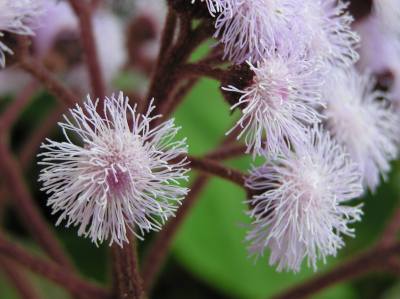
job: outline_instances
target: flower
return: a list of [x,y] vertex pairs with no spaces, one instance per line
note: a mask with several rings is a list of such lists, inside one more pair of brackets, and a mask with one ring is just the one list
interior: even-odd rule
[[[42,4],[40,0],[0,0],[0,38],[4,36],[4,32],[6,32],[24,35],[33,35],[33,32],[31,28],[32,24],[35,20],[42,12]],[[0,40],[0,66],[5,67],[5,53],[13,54],[12,50],[9,48]]]
[[[252,85],[243,90],[230,86],[223,88],[224,90],[241,94],[239,101],[231,109],[244,106],[241,117],[233,129],[238,127],[242,130],[238,137],[245,135],[245,142],[247,146],[247,152],[251,152],[255,155],[262,155],[265,150],[272,156],[278,154],[283,148],[287,148],[293,143],[301,143],[308,125],[320,122],[320,114],[316,111],[315,107],[323,106],[320,96],[321,76],[320,70],[321,66],[311,61],[306,60],[290,53],[276,54],[269,59],[255,65],[249,64],[251,69],[255,74]],[[262,141],[266,136],[266,142]]]
[[271,251],[270,260],[271,265],[277,264],[278,271],[285,270],[299,271],[303,260],[307,257],[308,266],[312,266],[315,271],[318,258],[325,262],[327,256],[335,256],[338,250],[344,246],[342,235],[354,236],[354,229],[350,228],[349,224],[360,220],[362,213],[360,205],[354,207],[343,204],[361,195],[362,191],[361,177],[357,165],[351,161],[343,149],[325,132],[319,127],[314,126],[309,133],[301,146],[297,146],[295,151],[284,151],[282,155],[260,167],[253,170],[247,182],[248,187],[258,191],[259,195],[253,196],[248,202],[252,209],[249,214],[253,220],[252,228],[245,239],[250,242],[249,250],[251,254],[262,255],[267,246]]
[[240,64],[248,60],[253,63],[259,62],[266,58],[268,53],[272,53],[281,44],[288,45],[290,41],[295,39],[292,29],[295,18],[296,12],[302,4],[302,1],[292,0],[271,1],[257,0],[248,1],[246,0],[230,1],[230,9],[226,9],[221,12],[217,18],[215,24],[216,30],[215,35],[224,46],[225,57],[237,64]]
[[359,164],[364,180],[364,185],[369,187],[373,192],[379,183],[380,174],[385,175],[390,169],[389,161],[396,158],[398,154],[400,119],[388,104],[387,100],[385,100],[386,94],[383,92],[374,90],[375,82],[369,73],[359,74],[353,69],[345,71],[339,69],[331,73],[331,78],[326,84],[324,91],[324,98],[327,100],[328,104],[325,114],[327,118],[327,126],[330,131],[339,142],[346,147],[352,158]]
[[[186,159],[180,157],[187,152],[186,140],[172,141],[179,128],[175,127],[172,119],[152,128],[153,121],[160,116],[150,116],[155,106],[151,105],[146,114],[137,114],[136,107],[132,108],[121,92],[117,98],[113,97],[104,99],[103,117],[99,113],[99,101],[94,102],[88,97],[83,109],[78,105],[70,111],[72,121],[65,116],[65,122],[60,124],[66,139],[63,143],[50,140],[40,146],[47,151],[40,154],[41,160],[40,164],[45,166],[41,171],[39,180],[43,183],[42,190],[51,195],[47,204],[52,207],[53,213],[61,212],[56,225],[67,219],[66,226],[79,226],[78,235],[89,236],[94,243],[110,239],[110,245],[114,242],[122,246],[123,241],[127,242],[127,230],[132,231],[139,239],[146,231],[159,230],[166,219],[174,214],[178,205],[187,192],[186,188],[180,186],[179,181],[187,179]],[[78,145],[73,142],[76,136],[83,143]],[[135,232],[136,227],[140,232]]]
[[358,60],[359,56],[355,49],[358,45],[360,39],[356,32],[351,30],[351,25],[353,21],[353,17],[346,11],[350,2],[345,2],[334,0],[307,0],[304,4],[300,6],[299,18],[302,18],[299,35],[304,36],[305,40],[305,51],[309,53],[310,57],[315,57],[324,60],[327,66],[348,67],[352,65]]

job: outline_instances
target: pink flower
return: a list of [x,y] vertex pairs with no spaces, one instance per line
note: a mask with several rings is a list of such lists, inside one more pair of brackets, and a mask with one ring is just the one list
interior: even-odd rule
[[254,208],[248,213],[253,220],[252,227],[246,238],[250,243],[249,249],[251,254],[262,255],[267,247],[271,250],[270,259],[270,265],[277,264],[278,271],[285,269],[299,272],[303,261],[307,257],[307,265],[317,269],[317,260],[321,259],[325,262],[327,256],[335,256],[338,250],[344,246],[343,236],[354,236],[354,229],[350,228],[349,224],[360,220],[362,213],[360,205],[354,207],[344,204],[350,200],[356,198],[362,194],[361,176],[356,164],[351,161],[343,149],[325,132],[314,126],[309,132],[302,145],[295,147],[295,151],[285,151],[278,157],[259,168],[254,169],[247,183],[248,187],[253,189],[259,193],[248,201],[249,205]]
[[390,170],[390,161],[394,159],[398,156],[398,148],[400,140],[400,118],[392,109],[387,101],[385,93],[374,90],[375,81],[368,73],[364,74],[358,74],[353,68],[346,71],[338,70],[331,73],[324,89],[324,98],[327,100],[328,104],[325,114],[327,118],[327,125],[330,131],[337,140],[346,148],[353,160],[357,162],[363,175],[363,179],[364,185],[369,187],[372,191],[375,190],[379,183],[381,175],[385,176]]
[[[97,111],[98,101],[94,102],[88,98],[83,109],[78,105],[70,111],[72,121],[65,116],[65,122],[60,124],[66,139],[63,143],[49,140],[41,147],[47,151],[40,154],[42,168],[39,180],[43,183],[42,190],[49,194],[48,205],[52,207],[54,213],[60,213],[57,225],[66,220],[66,226],[79,226],[78,235],[88,236],[97,244],[109,239],[111,243],[115,242],[120,245],[127,240],[127,230],[131,231],[140,238],[146,232],[153,230],[160,230],[163,223],[174,214],[180,202],[187,193],[187,189],[179,185],[181,180],[187,180],[187,162],[178,157],[188,151],[184,140],[172,141],[178,130],[172,119],[152,128],[151,123],[160,116],[151,117],[154,106],[150,107],[146,114],[137,114],[136,107],[131,108],[121,92],[118,97],[106,98],[104,104],[104,116],[100,116]],[[73,141],[79,141],[78,145]]]
[[321,79],[320,66],[314,62],[307,61],[303,58],[289,53],[276,54],[256,65],[249,64],[251,69],[255,74],[252,85],[243,90],[230,86],[223,88],[224,90],[241,94],[239,101],[231,108],[243,107],[241,117],[234,128],[241,127],[240,139],[244,134],[248,152],[252,152],[256,155],[268,154],[273,156],[279,154],[282,150],[291,146],[291,144],[301,142],[309,125],[320,122],[320,115],[315,108],[323,106],[320,96]]

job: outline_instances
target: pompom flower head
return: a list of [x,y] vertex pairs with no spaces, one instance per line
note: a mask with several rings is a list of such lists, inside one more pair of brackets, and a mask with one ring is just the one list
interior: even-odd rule
[[373,192],[379,183],[381,174],[385,175],[390,169],[389,161],[397,157],[400,134],[400,122],[399,118],[392,109],[385,98],[385,94],[379,91],[374,91],[375,81],[368,73],[362,74],[358,74],[354,69],[345,71],[339,69],[331,73],[331,78],[327,83],[324,89],[326,99],[328,103],[328,107],[325,111],[327,119],[327,124],[330,131],[341,144],[345,146],[351,156],[359,165],[364,178],[364,185],[369,187]]
[[286,151],[277,159],[253,170],[246,185],[260,193],[249,200],[249,205],[253,208],[249,215],[253,218],[252,230],[247,234],[247,240],[251,242],[249,249],[251,254],[262,255],[266,248],[271,249],[270,260],[270,265],[276,264],[279,271],[284,269],[288,270],[299,271],[303,260],[307,258],[308,265],[316,269],[318,259],[325,261],[327,256],[336,255],[338,249],[345,245],[341,235],[354,236],[354,230],[347,225],[360,220],[362,213],[360,206],[353,207],[344,205],[345,202],[359,196],[362,192],[361,176],[356,164],[350,161],[344,150],[319,128],[315,127],[310,130],[303,145],[296,147],[296,151]]
[[305,60],[289,53],[281,54],[276,53],[269,59],[255,65],[249,64],[254,76],[252,85],[243,90],[230,85],[224,90],[241,94],[241,98],[232,108],[243,107],[242,116],[234,128],[238,127],[242,129],[238,139],[244,135],[248,153],[252,151],[254,155],[261,155],[265,151],[272,156],[278,154],[283,148],[287,148],[293,143],[301,142],[308,125],[320,122],[320,116],[315,107],[323,105],[320,98],[320,88],[321,82],[320,78],[319,65]]
[[238,0],[236,1],[230,1],[231,5],[230,9],[223,10],[216,20],[216,31],[215,35],[224,46],[225,57],[237,64],[240,64],[248,60],[254,63],[260,62],[265,58],[267,58],[267,54],[272,52],[282,43],[287,43],[296,37],[292,33],[293,22],[295,21],[294,15],[302,3],[295,0],[268,1],[262,0],[254,0],[250,1],[244,0]]
[[1,38],[4,34],[4,32],[7,32],[24,35],[33,35],[33,32],[30,26],[36,20],[37,16],[41,14],[42,10],[42,0],[0,0],[0,66],[4,67],[5,61],[5,53],[13,54],[12,50],[6,46],[2,41],[1,43]]
[[[178,205],[187,192],[186,188],[179,186],[179,181],[187,179],[186,160],[180,156],[188,151],[184,140],[172,141],[178,130],[172,119],[152,128],[154,118],[149,115],[155,107],[150,106],[146,114],[138,114],[135,107],[131,108],[127,100],[121,93],[118,97],[105,98],[102,116],[98,112],[98,101],[94,102],[88,98],[83,109],[78,105],[70,111],[71,120],[65,116],[65,122],[59,124],[66,138],[65,142],[48,141],[41,146],[45,151],[39,155],[41,159],[40,164],[45,166],[41,171],[39,180],[43,183],[42,189],[51,195],[48,200],[48,205],[52,207],[53,213],[61,213],[56,225],[66,220],[66,226],[79,226],[78,234],[90,237],[96,244],[107,239],[120,245],[127,240],[127,231],[130,230],[140,238],[146,232],[160,229],[162,223],[176,211]],[[74,144],[73,137],[78,137],[83,144]]]
[[360,39],[356,32],[352,31],[351,26],[354,18],[346,11],[349,3],[335,0],[308,0],[299,7],[301,11],[299,14],[302,21],[298,32],[305,37],[305,50],[310,53],[310,57],[315,57],[323,60],[327,66],[348,67],[358,60],[359,56],[356,50]]

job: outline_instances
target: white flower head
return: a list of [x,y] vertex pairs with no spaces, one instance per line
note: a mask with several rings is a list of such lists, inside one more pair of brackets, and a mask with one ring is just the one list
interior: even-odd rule
[[[168,217],[173,216],[187,189],[179,185],[180,181],[187,179],[186,159],[182,159],[181,155],[187,152],[186,140],[173,141],[178,129],[172,119],[152,128],[153,121],[160,116],[149,116],[155,107],[151,105],[146,114],[137,114],[136,107],[132,108],[121,92],[118,97],[105,98],[102,117],[99,113],[98,101],[94,102],[88,98],[83,109],[78,105],[70,111],[71,119],[65,117],[65,122],[59,124],[67,141],[59,142],[49,140],[41,147],[47,151],[40,154],[42,168],[39,180],[43,183],[42,190],[49,194],[48,205],[52,207],[53,213],[60,213],[57,225],[66,219],[66,226],[79,226],[78,234],[89,238],[97,244],[109,239],[111,243],[115,242],[121,246],[127,240],[127,232],[130,231],[140,238],[146,232],[159,229]],[[73,138],[78,137],[83,144],[74,144]]]
[[348,2],[333,0],[308,0],[301,6],[301,10],[300,14],[303,21],[299,23],[299,34],[305,37],[306,51],[310,53],[311,57],[315,56],[325,61],[327,66],[348,67],[352,65],[358,60],[359,56],[356,50],[360,39],[356,32],[352,31],[351,26],[354,18],[347,12]]
[[[0,0],[0,39],[4,34],[4,32],[8,32],[23,35],[33,35],[33,30],[32,32],[31,26],[39,15],[42,13],[42,0]],[[0,66],[4,67],[5,63],[5,53],[13,54],[12,50],[9,48],[0,40]]]
[[255,65],[249,64],[251,69],[255,74],[252,85],[242,90],[230,85],[224,90],[241,94],[239,101],[231,108],[243,107],[241,117],[234,128],[241,127],[241,132],[238,139],[245,135],[245,142],[247,146],[247,152],[253,152],[253,155],[261,155],[266,151],[268,155],[276,155],[284,148],[290,147],[291,143],[301,143],[308,125],[320,122],[320,115],[315,108],[323,106],[320,96],[321,79],[320,64],[305,60],[295,55],[276,53],[268,59]]
[[289,47],[288,43],[296,39],[292,31],[293,23],[296,19],[295,16],[297,11],[302,4],[302,1],[292,0],[269,1],[261,0],[254,0],[250,1],[246,0],[231,0],[231,8],[223,11],[218,17],[215,24],[216,28],[215,36],[224,46],[225,57],[237,64],[240,64],[248,60],[253,63],[260,62],[282,44],[282,47]]
[[396,113],[392,110],[385,98],[385,93],[378,91],[374,91],[375,81],[368,73],[362,74],[358,74],[354,69],[345,71],[339,70],[331,73],[331,77],[324,89],[325,97],[329,105],[325,111],[327,119],[327,127],[334,136],[347,150],[353,159],[359,164],[364,180],[364,185],[374,191],[380,180],[380,175],[384,175],[390,170],[390,166],[389,162],[397,157],[400,134],[400,120]]
[[296,151],[286,151],[275,160],[253,170],[247,183],[248,187],[263,193],[255,196],[248,201],[252,209],[248,214],[253,218],[252,229],[248,234],[246,239],[250,242],[249,252],[261,256],[266,248],[271,249],[270,260],[271,265],[277,264],[277,271],[288,270],[299,271],[303,261],[306,257],[308,265],[317,268],[317,260],[321,258],[324,262],[327,256],[335,256],[338,250],[344,246],[343,235],[354,236],[354,229],[350,228],[349,224],[360,220],[362,213],[360,205],[354,207],[343,205],[348,201],[361,195],[362,191],[361,177],[357,165],[351,161],[344,151],[328,134],[317,127],[313,127],[310,131],[302,146],[296,147]]

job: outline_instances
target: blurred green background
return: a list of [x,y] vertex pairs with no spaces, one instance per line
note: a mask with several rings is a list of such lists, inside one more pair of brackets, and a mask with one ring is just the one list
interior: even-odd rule
[[[254,258],[248,256],[244,239],[249,219],[246,215],[245,195],[243,191],[230,183],[217,179],[212,179],[201,195],[197,203],[181,228],[174,242],[172,251],[150,298],[191,298],[195,299],[216,298],[258,299],[266,298],[286,288],[297,284],[315,274],[304,265],[302,272],[297,274],[276,272],[275,268],[268,265],[268,254],[256,262]],[[191,155],[201,155],[217,145],[235,119],[219,92],[219,86],[213,81],[203,80],[192,91],[175,115],[177,124],[183,127],[179,135],[187,137]],[[386,222],[398,204],[399,192],[400,168],[399,164],[394,164],[392,173],[374,195],[368,194],[363,198],[365,215],[361,223],[356,224],[356,239],[347,238],[345,247],[336,258],[330,258],[325,266],[320,262],[318,272],[323,272],[343,260],[371,246],[379,237]],[[66,229],[62,226],[55,229],[83,276],[106,285],[110,280],[110,269],[107,244],[97,248],[89,240],[78,237],[75,229]],[[400,298],[400,284],[396,278],[388,274],[373,273],[363,278],[339,285],[320,293],[314,298],[334,299],[338,298],[353,299],[389,299]],[[24,113],[12,134],[12,144],[15,152],[21,151],[25,139],[56,104],[52,97],[42,92],[33,102]],[[36,253],[41,254],[19,223],[13,208],[7,208],[3,220],[7,230],[12,233],[17,241]],[[50,225],[55,222],[55,217],[51,215],[45,205],[45,197],[39,190],[36,182],[38,170],[34,162],[26,177],[40,206],[48,219]],[[67,294],[42,278],[29,273],[44,299],[68,298]],[[16,293],[0,271],[0,299],[19,298]],[[248,157],[229,161],[230,165],[246,171],[252,163]],[[148,235],[145,242],[140,242],[140,255],[144,252],[154,236]],[[4,107],[7,101],[0,101]],[[54,129],[54,136],[60,133]],[[192,172],[191,179],[196,177]]]

